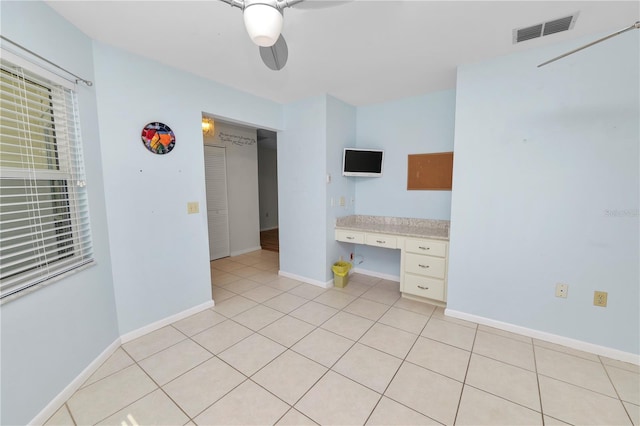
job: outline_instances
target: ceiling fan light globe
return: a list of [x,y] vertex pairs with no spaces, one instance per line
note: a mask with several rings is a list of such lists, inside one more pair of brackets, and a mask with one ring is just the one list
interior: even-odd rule
[[264,47],[269,47],[275,44],[281,32],[283,24],[283,14],[276,8],[266,4],[259,3],[250,5],[244,9],[243,15],[246,29],[251,39],[256,45]]

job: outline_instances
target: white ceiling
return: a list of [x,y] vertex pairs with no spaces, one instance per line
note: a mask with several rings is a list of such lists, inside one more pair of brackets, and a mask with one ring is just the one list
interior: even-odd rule
[[[91,38],[279,103],[286,103],[326,93],[355,106],[381,102],[455,87],[456,66],[589,35],[611,32],[630,25],[640,18],[640,3],[636,1],[529,1],[387,1],[355,0],[315,9],[286,8],[283,34],[289,46],[289,59],[285,69],[276,72],[269,69],[262,63],[257,46],[253,45],[245,31],[241,11],[218,0],[184,1],[65,1],[51,0],[47,3]],[[574,29],[516,45],[512,45],[512,30],[576,13],[580,13]]]

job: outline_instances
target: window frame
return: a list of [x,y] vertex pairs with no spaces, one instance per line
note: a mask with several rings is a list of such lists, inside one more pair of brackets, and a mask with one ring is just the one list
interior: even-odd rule
[[[16,258],[8,263],[23,260],[26,268],[14,273],[9,269],[2,271],[4,275],[0,284],[0,303],[5,303],[94,264],[92,237],[84,168],[83,144],[81,136],[76,85],[69,81],[5,49],[1,49],[4,72],[16,71],[11,78],[40,86],[49,92],[51,100],[51,123],[52,135],[46,135],[46,129],[40,134],[51,139],[53,168],[0,166],[0,178],[11,184],[1,187],[6,197],[14,196],[25,209],[15,212],[17,219],[28,223],[30,232],[13,238],[14,244],[2,242],[3,256]],[[13,194],[5,189],[12,187],[15,181],[23,181],[22,193]],[[33,149],[34,140],[29,136],[24,145],[27,150]],[[28,99],[23,95],[28,89],[17,86],[21,99]],[[51,210],[50,219],[42,220],[44,210]],[[23,141],[5,144],[22,148]],[[57,226],[62,228],[63,239],[58,239]],[[22,121],[31,130],[27,113]],[[39,208],[39,201],[47,202],[47,207]],[[24,157],[33,160],[35,154],[31,152]],[[1,215],[12,214],[11,210],[3,210]],[[65,256],[64,251],[70,249],[72,254]],[[31,212],[37,212],[35,223]],[[29,81],[30,74],[38,81]],[[15,254],[9,250],[19,247]],[[45,188],[43,195],[39,192],[41,188]],[[43,186],[42,181],[51,182]]]

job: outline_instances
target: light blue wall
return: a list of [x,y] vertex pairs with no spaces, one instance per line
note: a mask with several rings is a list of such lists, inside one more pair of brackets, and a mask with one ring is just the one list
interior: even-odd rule
[[326,282],[326,233],[327,223],[325,203],[326,185],[325,180],[326,170],[327,101],[325,95],[285,105],[284,110],[284,131],[278,133],[278,180],[280,188],[278,192],[279,220],[280,271],[319,281]]
[[[639,257],[639,198],[640,34],[636,31],[618,37],[540,69],[535,65],[589,41],[592,37],[458,68],[457,82],[455,154],[451,228],[448,307],[455,310],[638,354],[640,330]],[[608,308],[592,306],[594,290],[608,291]],[[568,299],[553,297],[557,282],[568,283]]]
[[[453,151],[455,116],[455,90],[447,90],[375,105],[358,107],[357,112],[357,148],[381,148],[385,150],[384,169],[383,177],[377,178],[351,178],[355,183],[356,199],[355,214],[450,220],[451,191],[407,191],[407,155],[414,154],[444,152]],[[362,269],[399,277],[400,259],[400,251],[363,246],[356,246],[357,254],[364,258],[364,262],[357,266]]]
[[[341,257],[348,262],[350,254],[355,250],[354,244],[336,242],[334,226],[337,217],[350,215],[354,214],[355,206],[350,202],[355,196],[355,184],[354,179],[342,176],[342,155],[344,147],[353,147],[356,136],[356,108],[332,97],[327,95],[327,135],[326,142],[327,156],[326,173],[331,176],[331,182],[326,185],[325,205],[327,216],[326,239],[328,264],[326,270],[326,280],[332,279],[333,275],[331,265]],[[345,206],[340,206],[340,197],[345,197]],[[334,201],[334,206],[330,206],[332,197]]]
[[[333,279],[331,265],[342,256],[347,260],[354,246],[335,242],[334,229],[336,217],[353,214],[354,208],[350,201],[355,194],[353,182],[341,176],[343,147],[354,145],[356,108],[327,95],[284,105],[284,131],[278,134],[278,181],[280,187],[278,193],[280,250],[280,271],[323,283]],[[345,206],[339,206],[339,197],[345,197]],[[331,182],[326,182],[329,174]],[[331,207],[331,197],[335,203]]]
[[[201,212],[206,211],[202,140],[200,125],[202,111],[257,127],[276,129],[282,128],[282,106],[123,52],[92,41],[41,2],[12,2],[2,1],[2,34],[95,82],[94,88],[78,87],[96,266],[2,306],[2,424],[25,424],[30,420],[120,335],[210,300],[206,215],[186,215],[186,201],[200,201]],[[177,136],[177,146],[169,155],[155,156],[145,151],[140,140],[141,128],[150,121],[163,121],[172,127]]]
[[[94,50],[105,184],[112,252],[113,276],[121,335],[199,304],[211,300],[204,166],[203,142],[200,123],[202,112],[259,127],[280,128],[282,106],[96,42]],[[145,149],[140,140],[141,129],[151,121],[159,121],[169,125],[176,135],[176,146],[168,155],[155,155]],[[186,204],[190,201],[199,201],[200,214],[187,215]]]
[[451,191],[407,191],[407,155],[412,154],[447,152],[453,150],[455,114],[455,90],[448,90],[369,106],[357,107],[357,148],[381,148],[385,150],[384,169],[383,177],[377,178],[354,178],[356,190],[356,214],[439,219],[449,220],[450,214]]
[[[96,109],[95,89],[79,85],[78,94],[90,209],[91,227],[96,265],[0,306],[1,340],[1,408],[0,423],[4,425],[17,425],[29,422],[109,345],[119,337],[113,289],[101,164],[100,142]],[[90,80],[94,79],[91,40],[41,2],[21,2],[1,1],[0,6],[2,35],[11,39]]]
[[[406,154],[452,151],[455,108],[457,112],[449,298],[449,308],[638,353],[639,274],[638,269],[638,156],[638,34],[627,34],[548,68],[535,70],[535,64],[581,42],[507,57],[459,69],[459,92],[447,91],[355,109],[326,95],[282,106],[91,41],[42,2],[0,2],[2,34],[96,82],[94,88],[79,87],[79,95],[96,265],[86,270],[1,307],[1,424],[26,424],[118,336],[210,299],[206,215],[186,215],[186,201],[200,201],[202,212],[206,210],[200,121],[202,112],[258,127],[279,130],[278,145],[281,270],[325,282],[336,256],[346,256],[351,248],[332,241],[334,217],[349,213],[449,219],[450,192],[406,191]],[[355,146],[386,149],[385,175],[379,179],[342,178],[339,173],[340,153],[355,133]],[[154,156],[143,149],[139,132],[147,122],[159,120],[169,124],[177,135],[177,146],[169,156]],[[399,252],[367,247],[363,268],[398,276]],[[356,208],[329,208],[330,197],[356,195]],[[609,291],[609,307],[605,309],[590,306],[594,289]],[[570,284],[568,300],[553,298],[553,288],[558,280]],[[325,183],[329,171],[333,184]]]

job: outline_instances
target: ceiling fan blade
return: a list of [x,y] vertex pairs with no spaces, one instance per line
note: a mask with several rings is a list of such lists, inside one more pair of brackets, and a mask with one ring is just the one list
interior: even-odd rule
[[280,34],[279,38],[273,46],[267,47],[259,47],[260,55],[266,66],[272,70],[277,71],[281,70],[286,65],[288,57],[288,48],[285,40],[282,34]]
[[327,8],[331,7],[338,6],[355,1],[353,0],[304,0],[293,5],[292,7],[296,9],[305,10],[313,10]]
[[628,27],[622,29],[592,42],[563,54],[554,58],[543,63],[538,65],[537,67],[541,67],[548,64],[556,61],[577,52],[592,46],[596,44],[616,36],[626,32],[633,29],[640,29],[640,21],[636,21],[635,23]]

